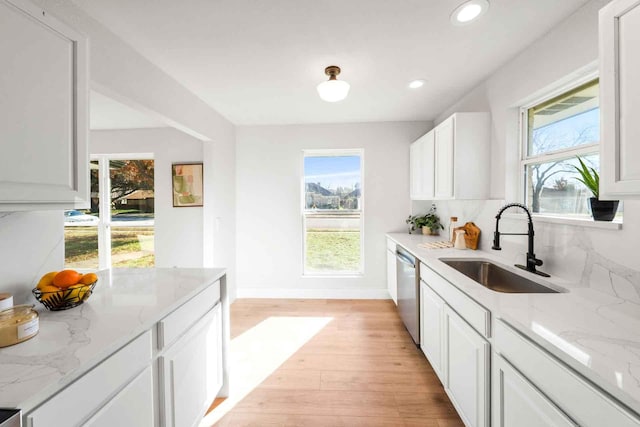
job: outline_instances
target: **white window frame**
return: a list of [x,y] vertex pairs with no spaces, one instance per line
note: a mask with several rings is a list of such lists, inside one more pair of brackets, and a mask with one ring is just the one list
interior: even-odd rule
[[[518,200],[528,206],[526,167],[531,164],[551,162],[558,159],[568,158],[574,156],[583,156],[598,153],[600,143],[587,144],[571,148],[552,151],[543,154],[533,155],[528,154],[529,139],[528,128],[528,110],[538,105],[577,88],[592,81],[598,79],[598,71],[592,71],[555,87],[542,95],[522,103],[519,110],[519,127],[520,135],[518,181]],[[550,222],[577,221],[581,223],[589,218],[582,215],[575,215],[558,213],[548,214],[530,212],[538,219],[549,218]]]
[[[320,277],[325,278],[329,277],[338,278],[363,277],[365,268],[364,233],[365,193],[365,154],[363,148],[355,148],[353,149],[306,149],[302,151],[301,160],[301,203],[302,251],[302,277],[307,278]],[[345,210],[312,210],[306,209],[306,189],[305,180],[304,161],[306,157],[326,157],[357,156],[360,158],[360,210],[350,210],[346,212],[360,212],[360,218],[359,230],[360,238],[360,265],[358,271],[350,272],[339,271],[311,272],[306,272],[306,214],[340,212],[344,214]]]
[[[111,252],[111,209],[103,209],[102,207],[111,205],[110,182],[110,173],[109,166],[111,160],[155,160],[153,153],[120,153],[116,154],[92,154],[89,161],[98,161],[98,178],[99,210],[99,222],[97,227],[98,239],[98,261],[100,270],[112,268]],[[90,271],[95,269],[86,269]]]

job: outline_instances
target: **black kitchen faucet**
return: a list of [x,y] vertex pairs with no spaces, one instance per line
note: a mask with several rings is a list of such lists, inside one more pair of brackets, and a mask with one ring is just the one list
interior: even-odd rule
[[[517,267],[544,277],[550,277],[549,275],[536,269],[536,267],[542,265],[543,261],[535,257],[534,248],[534,231],[531,213],[525,205],[518,203],[511,203],[502,207],[496,216],[496,228],[494,234],[494,240],[492,248],[494,250],[501,250],[500,243],[500,235],[528,235],[528,251],[526,255],[526,266],[518,264],[514,265]],[[526,213],[528,217],[528,233],[500,233],[499,228],[499,222],[504,211],[512,207],[517,207],[523,209]]]

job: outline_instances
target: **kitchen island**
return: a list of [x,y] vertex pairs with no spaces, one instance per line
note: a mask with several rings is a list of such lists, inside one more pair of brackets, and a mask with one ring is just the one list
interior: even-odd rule
[[[203,396],[207,399],[228,393],[227,356],[229,333],[229,317],[225,270],[221,269],[115,269],[98,272],[99,280],[92,296],[82,305],[65,311],[51,312],[36,302],[40,317],[40,332],[33,338],[17,345],[0,349],[0,407],[18,408],[23,411],[25,425],[47,425],[44,417],[56,412],[64,419],[65,404],[57,400],[79,399],[70,403],[80,415],[71,417],[73,424],[92,420],[102,410],[106,411],[120,392],[134,393],[125,387],[145,373],[145,378],[140,380],[143,398],[152,412],[147,414],[155,425],[180,425],[179,419],[204,411],[204,407],[181,409],[182,401],[172,394],[174,375],[184,374],[187,382],[194,376],[179,370],[195,363],[208,363],[214,359],[217,365],[210,369],[214,381],[195,388],[194,394],[204,387]],[[181,359],[180,348],[189,348],[190,354]],[[193,359],[191,354],[201,354],[201,359]],[[201,366],[200,377],[209,366]],[[119,374],[122,378],[122,384],[115,380]]]

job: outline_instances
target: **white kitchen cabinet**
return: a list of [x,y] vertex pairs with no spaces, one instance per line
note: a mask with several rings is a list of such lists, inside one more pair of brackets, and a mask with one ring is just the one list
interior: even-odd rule
[[523,377],[572,420],[578,425],[585,427],[613,426],[620,427],[640,427],[640,418],[621,404],[559,360],[549,354],[547,350],[543,349],[502,320],[497,320],[494,338],[494,351],[511,364]]
[[492,368],[493,372],[492,386],[493,418],[493,424],[498,427],[538,427],[542,426],[555,427],[578,427],[575,423],[502,357],[494,353]]
[[84,424],[84,427],[140,426],[154,426],[154,399],[153,378],[151,367],[147,367],[141,374],[132,381],[99,411]]
[[221,308],[219,304],[194,325],[159,358],[161,391],[164,410],[162,416],[164,426],[183,427],[198,425],[205,412],[222,385],[222,371],[220,354],[222,334],[220,313]]
[[489,389],[490,379],[490,344],[468,324],[454,311],[450,307],[445,305],[444,315],[444,386],[446,391],[467,427],[484,427],[490,425],[490,393]]
[[85,37],[26,0],[0,0],[0,39],[11,42],[0,43],[0,56],[3,60],[0,76],[0,181],[0,210],[35,210],[53,208],[72,208],[89,202],[88,141],[88,43]]
[[457,200],[486,199],[489,195],[490,169],[490,113],[456,113],[445,120],[428,133],[413,143],[410,148],[410,194],[412,200]]
[[[127,384],[141,372],[148,368],[152,358],[152,332],[147,331],[126,345],[97,366],[27,415],[25,424],[29,427],[45,427],[53,425],[67,426],[79,425],[106,404],[104,412],[109,412],[108,405],[124,410],[132,401],[116,397],[120,393],[125,391]],[[149,393],[153,396],[153,384],[150,389],[146,389],[144,379],[134,389],[124,392],[135,396],[136,404],[145,401],[145,406],[141,407],[139,411],[145,411],[140,417],[153,419],[153,412],[146,413],[148,406],[145,397]],[[136,411],[136,407],[128,407],[127,412]],[[110,396],[116,395],[115,401],[110,402]],[[103,417],[97,416],[96,423]]]
[[640,198],[640,122],[636,119],[640,111],[640,37],[640,0],[614,0],[600,10],[599,25],[600,106],[601,124],[601,133],[600,150],[601,160],[600,199]]
[[439,378],[443,380],[442,366],[443,340],[443,323],[445,303],[425,282],[421,281],[420,288],[420,298],[421,348]]
[[435,198],[439,200],[446,199],[454,199],[454,193],[454,117],[452,116],[436,127],[434,131],[435,137],[434,149],[435,165]]
[[386,253],[387,261],[387,286],[389,294],[391,298],[397,306],[397,283],[396,260],[396,245],[394,241],[390,239],[387,239],[387,249]]
[[432,200],[434,197],[435,162],[434,153],[435,136],[432,130],[410,145],[410,196],[412,200]]

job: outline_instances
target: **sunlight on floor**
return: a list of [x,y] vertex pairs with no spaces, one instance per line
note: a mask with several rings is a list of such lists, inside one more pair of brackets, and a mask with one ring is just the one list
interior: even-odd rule
[[199,427],[208,427],[212,426],[283,363],[331,321],[333,317],[269,317],[254,327],[248,330],[231,341],[229,354],[230,362],[230,390],[229,397],[204,418]]

